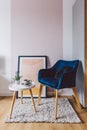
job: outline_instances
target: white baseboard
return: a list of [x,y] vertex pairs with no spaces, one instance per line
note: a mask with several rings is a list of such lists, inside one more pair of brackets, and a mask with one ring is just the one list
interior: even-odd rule
[[[73,95],[72,89],[61,89],[60,91],[59,89],[58,95],[61,96],[69,96]],[[49,96],[53,96],[54,95],[54,91],[48,91],[47,94]]]
[[[59,95],[60,96],[71,96],[73,94],[71,89],[63,89],[59,90],[58,96]],[[12,96],[13,92],[9,91],[10,90],[0,89],[0,96]],[[53,96],[54,95],[54,91],[48,91],[47,94],[49,96]]]
[[12,96],[13,94],[13,92],[9,91],[10,90],[0,89],[0,96]]

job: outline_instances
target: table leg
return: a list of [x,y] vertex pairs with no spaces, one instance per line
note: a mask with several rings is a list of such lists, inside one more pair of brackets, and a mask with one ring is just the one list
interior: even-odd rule
[[10,119],[11,119],[13,108],[16,97],[16,91],[14,91],[12,101],[10,114]]
[[21,91],[21,104],[23,104],[23,91]]
[[34,108],[35,113],[36,111],[36,109],[34,100],[33,96],[32,91],[30,88],[29,90],[31,97]]
[[38,98],[38,105],[40,105],[41,96],[43,87],[43,84],[40,84],[40,86]]

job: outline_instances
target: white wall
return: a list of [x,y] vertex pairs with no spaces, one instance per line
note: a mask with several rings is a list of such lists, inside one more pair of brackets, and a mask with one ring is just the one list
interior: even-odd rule
[[63,59],[71,60],[72,58],[72,10],[73,4],[74,4],[76,0],[63,0]]
[[54,64],[57,60],[62,58],[63,54],[62,43],[62,0],[0,0],[0,45],[1,43],[0,52],[0,95],[8,95],[10,94],[8,88],[9,82],[14,74],[17,68],[17,62],[18,55],[47,55],[49,58],[49,66]]
[[[81,60],[82,64],[80,63],[77,75],[76,82],[76,87],[79,97],[81,104],[85,106],[85,94],[84,96],[85,92],[84,77],[85,58],[84,60],[85,54],[85,47],[84,42],[85,44],[84,39],[85,41],[84,36],[85,36],[84,31],[84,14],[85,16],[84,9],[85,11],[84,6],[84,0],[63,0],[63,59],[72,60],[77,59]],[[65,89],[67,90],[63,89],[65,90],[61,90],[61,95],[71,95],[73,94],[71,89]]]
[[11,75],[11,33],[10,35],[11,31],[11,0],[0,0],[0,95],[8,95],[9,93],[8,86]]
[[84,30],[85,26],[84,28],[85,24],[84,26],[85,20],[84,16],[85,18],[85,10],[84,12],[85,9],[84,4],[84,0],[76,0],[75,4],[73,6],[73,21],[72,19],[73,25],[72,23],[73,27],[73,41],[72,39],[73,45],[72,47],[73,53],[72,52],[73,59],[77,58],[81,60],[83,64],[83,67],[85,67],[85,62],[84,64],[85,60],[84,57],[85,59],[85,31]]
[[50,65],[53,65],[58,59],[62,58],[63,53],[62,44],[62,0],[22,0],[12,0],[11,9],[12,7],[11,14],[11,18],[12,24],[11,22],[12,46],[12,51],[11,49],[12,55],[12,71],[14,74],[17,68],[17,61],[18,55],[46,55],[49,57]]
[[[63,0],[63,59],[66,60],[72,60],[72,52],[73,50],[72,45],[73,47],[72,38],[72,33],[73,35],[72,28],[72,10],[73,4],[74,4],[76,0]],[[65,90],[61,90],[60,94],[63,95],[72,95],[73,94],[71,89],[63,89]]]
[[78,69],[77,82],[76,82],[78,94],[79,96],[80,101],[85,107],[85,83],[84,79],[85,65],[85,58],[84,60],[85,56],[85,23],[84,25],[85,21],[85,4],[84,0],[76,0],[75,4],[73,6],[73,44],[72,48],[73,52],[72,55],[73,53],[73,59],[77,59],[76,58],[80,60],[81,62]]
[[[0,46],[1,44],[0,51],[0,95],[7,95],[9,94],[8,85],[12,74],[13,76],[17,68],[17,59],[18,55],[45,55],[49,56],[50,64],[51,65],[53,65],[56,61],[57,60],[62,58],[63,56],[63,59],[69,59],[69,60],[73,58],[72,54],[73,52],[72,47],[73,49],[72,40],[72,8],[74,4],[75,0],[63,0],[63,3],[62,0],[27,0],[0,0]],[[69,90],[67,94],[71,94]],[[11,68],[12,65],[12,70]]]

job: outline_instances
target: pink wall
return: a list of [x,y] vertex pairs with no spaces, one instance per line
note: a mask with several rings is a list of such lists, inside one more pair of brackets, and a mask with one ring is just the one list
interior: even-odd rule
[[58,59],[62,58],[63,54],[62,39],[62,22],[63,24],[62,17],[62,0],[12,0],[11,5],[11,45],[12,63],[12,70],[13,74],[16,70],[17,64],[17,59],[18,55],[47,55],[49,58],[50,64],[53,65]]

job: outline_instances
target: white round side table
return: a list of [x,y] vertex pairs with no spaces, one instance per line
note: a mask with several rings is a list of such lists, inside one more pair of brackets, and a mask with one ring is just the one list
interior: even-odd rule
[[12,113],[14,104],[18,90],[19,91],[21,92],[21,103],[23,103],[23,99],[22,101],[23,95],[23,90],[29,90],[31,97],[34,108],[35,113],[36,111],[36,109],[34,100],[32,92],[32,88],[36,87],[35,86],[35,83],[33,82],[29,85],[16,84],[14,83],[9,85],[9,90],[12,91],[13,91],[13,95],[11,107],[10,114],[10,119],[12,117]]

